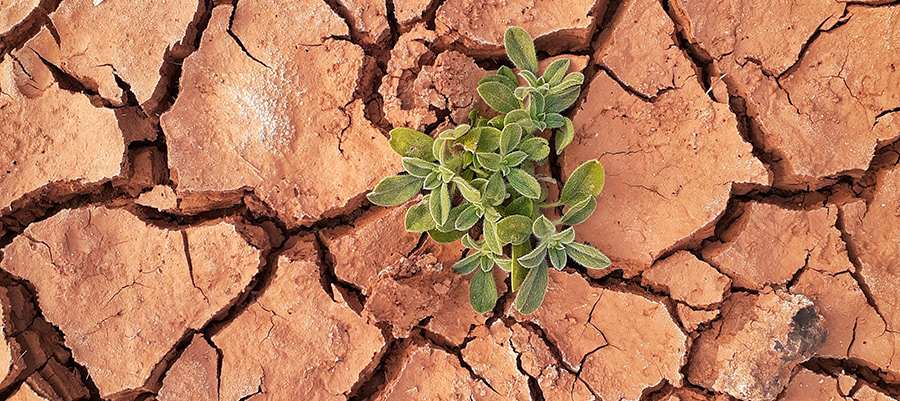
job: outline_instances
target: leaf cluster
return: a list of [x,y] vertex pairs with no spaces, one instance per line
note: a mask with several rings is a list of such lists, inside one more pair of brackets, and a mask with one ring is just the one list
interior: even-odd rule
[[[536,134],[552,128],[557,155],[573,140],[574,132],[571,120],[560,114],[574,103],[580,93],[584,77],[580,72],[567,73],[570,61],[564,58],[552,62],[538,78],[538,64],[532,39],[522,28],[510,27],[504,37],[507,55],[519,72],[505,66],[480,81],[477,91],[484,101],[499,114],[489,119],[481,116],[474,109],[470,114],[470,124],[463,124],[441,132],[435,138],[407,127],[391,130],[390,147],[401,156],[405,173],[385,178],[367,196],[372,203],[385,206],[400,205],[424,191],[421,201],[409,208],[405,217],[405,228],[412,232],[427,232],[436,242],[460,241],[469,251],[466,257],[454,264],[453,269],[460,274],[475,273],[470,284],[470,301],[476,312],[483,313],[494,308],[498,295],[492,271],[495,266],[510,273],[512,290],[518,292],[514,306],[522,313],[532,313],[540,306],[547,288],[549,266],[562,270],[570,258],[585,267],[599,269],[609,266],[609,259],[593,247],[575,241],[575,225],[585,221],[597,207],[596,198],[604,185],[604,170],[598,160],[587,161],[572,173],[555,202],[547,202],[548,190],[541,183],[554,182],[552,178],[536,175],[534,166],[545,163],[551,151],[549,141]],[[551,222],[540,209],[559,206],[568,208],[560,219]]]

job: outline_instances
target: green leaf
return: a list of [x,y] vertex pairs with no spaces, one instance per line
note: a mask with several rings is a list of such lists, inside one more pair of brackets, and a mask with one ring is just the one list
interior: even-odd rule
[[428,231],[430,237],[437,242],[442,243],[451,243],[456,241],[463,237],[467,233],[461,231],[455,230],[444,232],[436,229]]
[[575,231],[572,226],[553,235],[553,238],[556,243],[565,245],[573,242],[575,238]]
[[501,244],[508,244],[519,245],[530,239],[532,229],[531,218],[521,215],[512,215],[502,219],[496,224],[497,236]]
[[580,93],[580,87],[574,86],[556,93],[552,92],[546,95],[543,110],[546,113],[560,113],[571,106],[577,99]]
[[556,132],[555,137],[555,143],[556,151],[557,155],[561,154],[564,148],[570,144],[574,138],[574,130],[572,122],[568,117],[564,117],[565,122],[561,129]]
[[469,131],[471,127],[467,124],[462,124],[458,126],[444,131],[440,133],[438,137],[442,139],[454,140],[459,138]]
[[475,252],[470,255],[460,260],[453,265],[452,268],[454,271],[462,275],[466,275],[474,271],[480,264],[481,252]]
[[486,272],[490,272],[493,267],[495,264],[495,262],[493,258],[487,254],[482,254],[481,259],[481,269]]
[[531,87],[536,87],[540,86],[539,80],[538,78],[533,72],[525,70],[521,70],[523,71],[520,71],[520,75],[526,80]]
[[554,224],[548,219],[544,215],[540,215],[537,219],[535,219],[532,225],[532,231],[535,236],[541,239],[547,238],[556,233],[556,229]]
[[567,259],[566,251],[550,247],[548,251],[552,266],[558,270],[561,270],[565,267]]
[[505,76],[509,78],[514,82],[515,82],[515,86],[510,89],[513,89],[518,86],[518,79],[514,71],[510,68],[506,66],[501,66],[498,70],[497,74]]
[[571,175],[565,183],[561,193],[559,203],[566,205],[573,205],[581,201],[585,197],[595,197],[599,195],[604,185],[605,176],[603,167],[598,160],[589,160],[577,168]]
[[559,221],[558,224],[576,225],[584,221],[590,217],[596,208],[597,202],[595,197],[588,197],[570,207]]
[[447,184],[443,182],[436,192],[437,194],[432,193],[432,194],[429,204],[429,209],[432,216],[438,225],[444,225],[448,221],[451,207]]
[[454,224],[456,229],[462,231],[466,231],[476,224],[480,217],[478,210],[474,205],[468,204],[459,215]]
[[500,258],[496,258],[493,262],[503,270],[507,272],[510,272],[512,263],[512,259]]
[[550,90],[551,93],[558,93],[571,88],[574,86],[579,86],[583,84],[584,80],[584,75],[580,72],[574,72],[568,74],[557,84],[552,86]]
[[496,116],[492,118],[488,121],[488,126],[490,126],[498,129],[502,129],[504,125],[504,123],[505,115],[501,114]]
[[611,261],[598,250],[590,246],[575,242],[564,245],[569,256],[578,263],[585,267],[595,269],[601,269],[609,267]]
[[527,152],[520,151],[516,151],[507,155],[503,158],[502,165],[512,168],[520,165],[528,156]]
[[520,107],[519,101],[515,97],[512,90],[504,84],[497,82],[487,82],[479,85],[477,88],[478,93],[487,104],[494,109],[502,113],[507,113]]
[[482,127],[477,127],[470,130],[465,134],[456,140],[455,144],[461,145],[465,149],[471,152],[475,152],[482,132]]
[[496,221],[495,223],[489,219],[484,219],[483,230],[484,241],[487,246],[489,250],[495,254],[502,254],[502,245],[499,240],[497,233]]
[[493,206],[499,206],[506,198],[507,194],[505,184],[500,173],[494,173],[488,181],[485,187],[483,201],[487,204]]
[[500,148],[501,154],[505,155],[511,152],[519,145],[523,132],[522,128],[519,124],[511,123],[513,124],[506,125],[503,130],[500,137]]
[[545,241],[541,241],[535,249],[519,258],[519,262],[523,266],[527,268],[532,268],[537,267],[540,263],[544,262],[546,257],[548,245]]
[[562,58],[554,61],[546,68],[543,74],[544,80],[551,86],[556,86],[563,80],[570,65],[570,60],[567,58]]
[[510,215],[517,214],[527,216],[532,216],[534,203],[533,200],[526,197],[519,197],[515,199],[506,207],[505,212],[506,215]]
[[530,35],[522,28],[513,26],[507,29],[504,36],[504,43],[507,55],[514,65],[521,70],[536,73],[538,66],[534,44]]
[[479,85],[483,83],[490,82],[498,82],[507,86],[510,90],[514,90],[518,86],[518,82],[517,80],[504,75],[498,74],[492,74],[487,76],[486,76],[479,81]]
[[546,139],[539,137],[532,137],[522,142],[519,147],[522,151],[528,154],[529,159],[536,161],[540,161],[546,159],[549,154],[550,150],[548,142]]
[[462,237],[461,242],[463,246],[467,248],[481,250],[481,244],[476,242],[467,234]]
[[530,87],[517,87],[513,92],[515,97],[520,101],[524,101],[528,96],[534,89],[535,88],[528,86]]
[[404,169],[412,175],[416,177],[426,178],[434,169],[436,165],[430,162],[417,158],[407,157],[403,157],[402,162]]
[[373,191],[367,194],[367,198],[374,204],[384,206],[392,206],[401,204],[407,201],[421,191],[424,179],[410,175],[395,175],[384,179],[377,185]]
[[479,128],[479,139],[476,151],[479,152],[492,152],[499,148],[501,132],[499,129],[492,127],[483,127]]
[[477,203],[482,202],[482,194],[472,185],[460,176],[457,176],[452,179],[452,182],[456,183],[457,187],[464,198],[470,202]]
[[426,202],[422,202],[408,209],[405,216],[405,227],[408,232],[424,232],[435,228],[436,224],[429,210],[429,206]]
[[510,186],[519,193],[531,199],[539,199],[541,195],[541,189],[540,185],[536,179],[525,171],[518,169],[512,169],[507,176]]
[[545,100],[544,96],[539,93],[533,93],[529,99],[528,106],[528,110],[533,120],[534,119],[544,115],[545,111]]
[[448,141],[447,139],[438,139],[433,142],[432,148],[432,152],[434,159],[438,161],[442,164],[444,164],[447,154],[447,149],[446,145]]
[[477,269],[470,283],[470,302],[474,310],[478,313],[485,313],[491,311],[494,307],[498,298],[498,295],[492,272],[486,272],[482,269]]
[[493,153],[484,152],[480,152],[476,154],[476,158],[481,166],[490,170],[495,171],[499,169],[501,165],[502,158],[499,154]]
[[520,264],[517,259],[523,255],[531,251],[531,246],[530,241],[526,241],[520,244],[512,246],[511,255],[511,291],[517,291],[526,277],[529,270]]
[[414,157],[431,161],[435,160],[431,153],[432,145],[434,141],[431,137],[421,132],[412,129],[402,128],[396,128],[390,131],[389,146],[398,154],[403,157]]
[[505,125],[516,124],[520,125],[523,128],[524,132],[523,134],[530,134],[533,130],[533,125],[531,117],[526,110],[521,109],[517,109],[508,113],[505,118],[504,123]]
[[433,190],[437,188],[441,184],[440,175],[439,173],[435,171],[426,176],[424,180],[423,188],[429,190]]
[[523,314],[530,314],[537,310],[542,302],[548,286],[548,268],[545,261],[536,267],[529,270],[516,297],[515,306],[518,311]]
[[557,113],[547,113],[544,120],[548,127],[553,129],[563,127],[565,124],[565,118],[561,115]]

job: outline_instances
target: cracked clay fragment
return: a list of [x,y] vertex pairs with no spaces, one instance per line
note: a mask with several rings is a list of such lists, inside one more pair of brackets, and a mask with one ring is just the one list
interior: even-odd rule
[[[180,93],[172,109],[160,118],[169,151],[169,164],[179,197],[203,199],[205,194],[227,191],[249,190],[270,206],[289,227],[295,227],[337,214],[361,204],[361,195],[385,177],[401,170],[400,163],[388,146],[386,138],[365,119],[362,101],[353,97],[363,65],[363,49],[347,41],[321,38],[346,32],[347,27],[323,2],[313,1],[294,3],[289,7],[282,1],[260,1],[239,2],[235,14],[233,32],[248,48],[246,54],[228,31],[232,7],[216,7],[198,50],[185,60]],[[310,30],[291,30],[289,35],[277,33],[296,26],[296,19],[309,21]],[[267,13],[270,8],[279,8],[279,13]],[[261,14],[266,18],[253,18]]]
[[232,225],[224,222],[179,230],[162,229],[145,223],[126,210],[100,207],[64,210],[45,220],[31,225],[5,249],[0,268],[31,282],[39,295],[39,306],[46,319],[65,333],[65,345],[71,349],[74,360],[85,367],[102,395],[108,397],[122,391],[143,389],[154,368],[188,329],[201,329],[212,316],[230,305],[244,289],[258,269],[260,251],[247,244]]

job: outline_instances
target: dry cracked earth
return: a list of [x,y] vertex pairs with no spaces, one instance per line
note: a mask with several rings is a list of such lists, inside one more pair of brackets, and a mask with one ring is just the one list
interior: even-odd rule
[[[570,0],[214,0],[0,0],[0,400],[648,400],[653,401],[896,400],[900,391],[900,225],[900,3],[887,1],[783,0]],[[612,269],[591,272],[574,265],[550,275],[549,293],[538,313],[517,315],[507,288],[493,312],[478,316],[468,305],[468,279],[449,270],[464,249],[403,231],[403,208],[374,208],[362,196],[381,179],[402,169],[386,142],[391,126],[429,130],[464,121],[470,108],[485,109],[473,90],[480,78],[503,63],[501,33],[512,24],[530,31],[543,57],[569,56],[587,78],[584,92],[570,114],[577,137],[562,157],[552,157],[547,173],[563,180],[580,162],[597,157],[606,166],[607,180],[596,214],[579,228],[580,237],[614,259]]]

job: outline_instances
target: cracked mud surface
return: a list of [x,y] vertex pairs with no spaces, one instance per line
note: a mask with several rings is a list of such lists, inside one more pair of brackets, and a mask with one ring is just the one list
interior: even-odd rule
[[[900,400],[900,117],[900,5],[896,1],[766,0],[762,2],[679,0],[478,1],[464,0],[254,0],[130,3],[124,0],[0,0],[0,400],[596,400],[697,401]],[[465,251],[459,244],[441,244],[403,230],[404,206],[381,209],[362,196],[380,180],[402,169],[387,145],[387,130],[397,125],[430,131],[446,123],[464,123],[470,108],[486,109],[473,90],[481,76],[503,64],[502,33],[509,24],[527,28],[543,57],[567,56],[586,76],[584,92],[568,114],[575,124],[576,140],[547,170],[564,178],[585,159],[601,159],[608,177],[595,214],[579,228],[579,236],[614,260],[607,271],[587,271],[574,265],[551,273],[548,293],[540,310],[528,317],[515,312],[506,276],[496,272],[501,298],[493,312],[478,316],[468,304],[468,280],[448,269]]]

